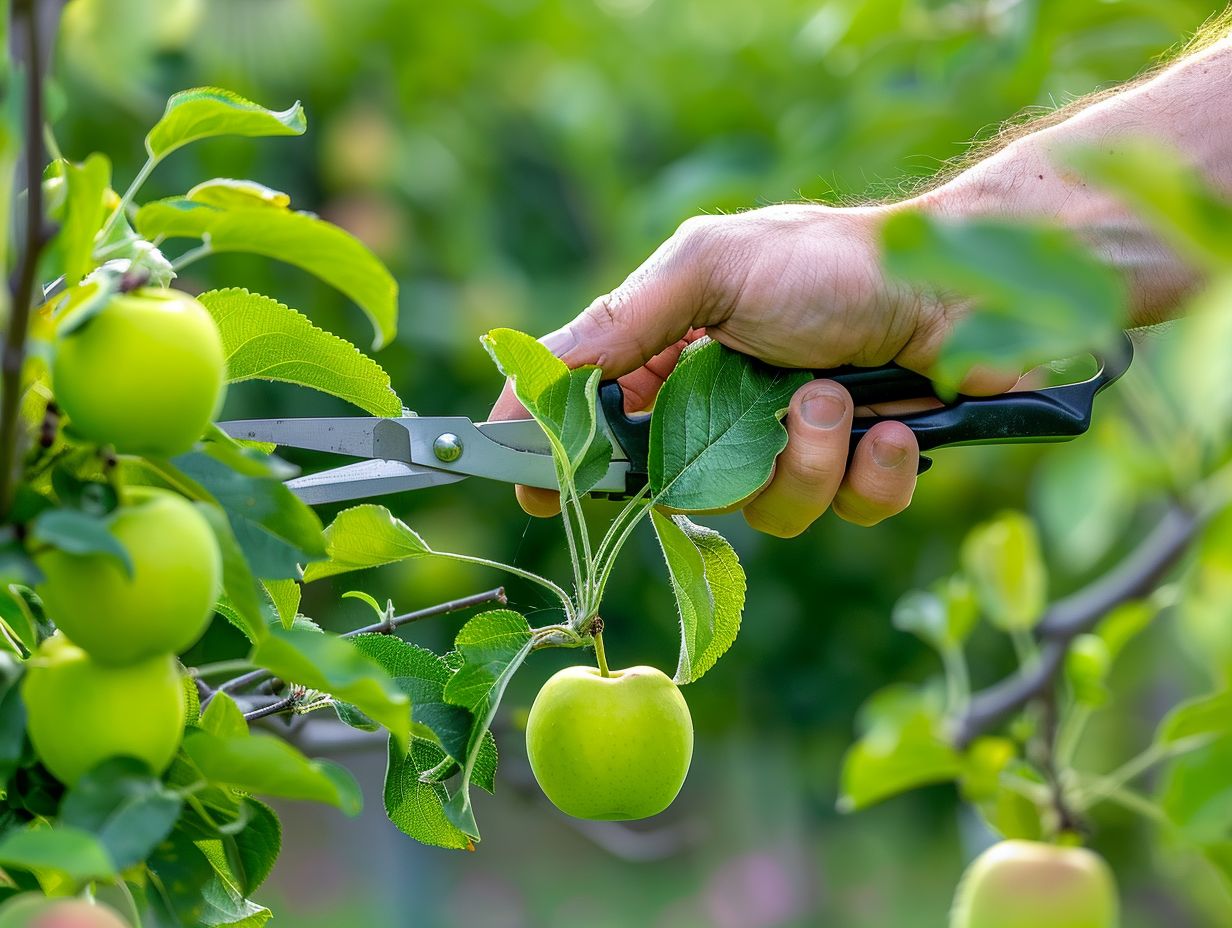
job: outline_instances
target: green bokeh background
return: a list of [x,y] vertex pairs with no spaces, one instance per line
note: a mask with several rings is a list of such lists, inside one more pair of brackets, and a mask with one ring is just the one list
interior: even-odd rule
[[[356,233],[390,265],[401,285],[399,339],[378,355],[408,407],[482,418],[500,383],[476,339],[495,324],[544,333],[616,284],[686,217],[805,197],[834,202],[892,195],[964,152],[966,142],[1028,107],[1051,105],[1135,75],[1220,7],[1194,1],[943,0],[459,0],[73,0],[56,68],[69,105],[54,130],[67,156],[105,151],[124,184],[145,157],[139,141],[171,91],[205,83],[227,87],[278,109],[302,99],[310,122],[305,138],[208,141],[176,153],[154,174],[142,197],[170,195],[212,176],[252,177]],[[369,809],[356,821],[320,808],[287,806],[285,859],[259,897],[288,925],[551,926],[937,928],[965,861],[989,838],[948,787],[929,788],[850,817],[835,812],[838,770],[860,702],[885,684],[934,674],[935,657],[888,621],[896,597],[955,567],[957,544],[968,527],[1005,507],[1044,505],[1055,591],[1070,589],[1111,557],[1115,532],[1073,525],[1040,475],[1064,473],[1073,450],[971,448],[939,454],[909,513],[869,531],[827,517],[792,542],[755,535],[736,517],[714,520],[739,550],[750,580],[744,629],[730,655],[686,693],[697,725],[697,752],[684,794],[666,815],[640,826],[571,824],[544,801],[531,781],[518,724],[542,679],[578,655],[538,654],[514,683],[496,727],[503,755],[496,798],[476,798],[484,840],[474,855],[421,848],[388,825],[380,812],[380,747],[343,757],[362,776]],[[527,520],[503,486],[467,484],[390,500],[391,508],[438,546],[493,556],[562,578],[568,562],[557,523]],[[1232,924],[1226,893],[1205,868],[1127,817],[1101,816],[1095,844],[1119,870],[1130,928]],[[674,607],[654,540],[644,531],[626,550],[604,611],[612,662],[675,666]],[[1184,664],[1165,626],[1136,643],[1117,673],[1121,700],[1093,730],[1085,757],[1113,765],[1143,744],[1158,713],[1183,692]],[[307,588],[303,610],[333,628],[369,621],[363,605],[337,594],[358,585],[408,610],[489,587],[500,579],[460,565],[416,563]],[[181,285],[193,289],[235,284],[273,295],[362,346],[371,334],[358,309],[301,272],[257,258],[223,255],[192,266]],[[301,390],[245,384],[230,391],[226,416],[345,414],[342,404]],[[991,683],[1013,666],[1007,643],[985,635],[973,649],[975,683]],[[414,625],[411,639],[443,649],[459,620]],[[514,603],[531,612],[548,606],[535,590],[509,584]],[[204,645],[212,657],[239,646],[222,628]],[[611,504],[593,503],[596,521],[612,516]]]

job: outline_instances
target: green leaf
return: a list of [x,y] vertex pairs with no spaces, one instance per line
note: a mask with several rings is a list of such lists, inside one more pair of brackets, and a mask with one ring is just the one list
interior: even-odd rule
[[605,475],[610,462],[612,449],[605,435],[597,431],[596,407],[597,393],[601,372],[597,367],[589,366],[571,370],[538,341],[522,332],[499,327],[484,335],[481,342],[503,374],[512,380],[515,395],[542,427],[552,446],[559,477],[563,471],[569,479],[559,481],[565,486],[570,480],[579,494],[587,492]]
[[1003,631],[1031,630],[1042,616],[1046,603],[1047,574],[1034,524],[1023,513],[1006,512],[970,530],[962,546],[963,570],[971,582],[981,606],[991,622]]
[[351,571],[385,565],[412,558],[431,556],[433,552],[418,534],[382,506],[371,504],[364,504],[341,511],[325,531],[326,560],[308,564],[304,571],[304,583]]
[[403,833],[424,844],[452,849],[474,849],[469,837],[451,821],[444,808],[448,793],[440,783],[424,783],[421,776],[436,766],[446,757],[438,746],[426,740],[414,738],[409,752],[403,752],[391,744],[384,788],[384,802],[387,817]]
[[220,874],[205,883],[201,890],[204,906],[196,924],[204,928],[262,928],[274,915],[269,909],[245,898],[237,888]]
[[186,237],[207,239],[213,253],[238,252],[257,254],[299,267],[347,296],[364,311],[376,330],[373,348],[379,348],[395,336],[397,325],[397,282],[379,259],[358,239],[342,229],[310,213],[268,206],[221,208],[181,197],[144,204],[135,217],[138,231],[147,238],[162,237],[169,238]]
[[268,579],[260,582],[278,615],[284,628],[291,628],[298,613],[302,591],[301,585],[293,579],[284,579],[274,580]]
[[1111,654],[1104,640],[1096,634],[1082,634],[1073,639],[1065,656],[1064,671],[1075,704],[1096,708],[1106,705],[1110,694],[1106,682],[1112,661]]
[[17,593],[12,584],[5,584],[0,589],[0,619],[11,633],[23,644],[27,651],[33,651],[38,643],[38,634],[36,621],[23,597]]
[[699,341],[688,347],[658,395],[651,418],[648,463],[650,486],[658,505],[689,511],[727,508],[756,492],[770,477],[775,459],[786,445],[787,433],[780,421],[795,390],[809,380],[809,374],[772,368],[712,341]]
[[246,823],[238,833],[226,835],[222,838],[196,842],[226,883],[241,897],[251,896],[269,876],[281,850],[281,825],[276,813],[268,805],[246,796],[242,801],[244,808],[242,816]]
[[[254,575],[261,578],[296,579],[300,576],[299,564],[324,556],[325,546],[321,524],[315,513],[286,487],[280,478],[262,473],[243,473],[235,469],[234,454],[226,462],[219,457],[226,453],[221,446],[211,443],[203,450],[190,452],[175,458],[172,462],[181,473],[200,486],[221,505],[226,512],[236,539]],[[262,462],[253,460],[254,466]]]
[[1126,293],[1121,278],[1071,235],[1057,229],[991,220],[957,222],[932,218],[916,212],[900,212],[889,219],[883,229],[886,271],[914,286],[925,286],[971,298],[974,309],[960,321],[944,348],[932,376],[944,385],[953,389],[974,364],[980,363],[1017,373],[1042,363],[1115,346],[1125,321]]
[[306,119],[302,107],[298,101],[289,109],[279,112],[271,111],[227,90],[211,87],[202,87],[178,92],[169,98],[163,115],[147,135],[145,145],[149,156],[156,161],[182,146],[200,139],[228,135],[249,137],[299,135],[306,130]]
[[933,584],[932,589],[911,591],[900,598],[893,608],[892,621],[896,629],[914,634],[941,652],[960,647],[978,622],[979,610],[974,592],[966,578],[960,575],[955,575]]
[[1181,633],[1178,638],[1200,665],[1207,668],[1218,678],[1232,678],[1232,622],[1228,622],[1228,603],[1232,601],[1232,507],[1226,507],[1211,518],[1202,531],[1196,546],[1196,556],[1184,574],[1181,583],[1181,596],[1177,611]]
[[313,325],[306,316],[271,298],[239,288],[203,292],[198,298],[214,318],[222,338],[229,383],[255,379],[284,382],[308,387],[341,398],[375,416],[399,416],[403,403],[390,387],[390,378],[380,366],[348,342]]
[[406,748],[411,728],[411,708],[409,699],[377,662],[369,658],[349,640],[335,635],[293,629],[273,628],[265,639],[256,645],[251,656],[252,664],[270,671],[279,677],[328,694],[354,706],[387,729],[398,743]]
[[1181,253],[1213,270],[1225,270],[1232,261],[1232,245],[1227,230],[1232,227],[1232,206],[1212,190],[1202,175],[1170,148],[1144,138],[1116,140],[1070,152],[1066,160],[1097,185],[1107,188],[1162,234]]
[[108,306],[113,296],[118,293],[123,276],[117,266],[108,265],[98,269],[76,285],[67,289],[54,303],[53,318],[57,321],[56,332],[58,336],[63,337],[80,328]]
[[495,739],[489,729],[484,735],[475,762],[471,777],[471,783],[483,789],[490,794],[494,794],[494,783],[499,757]]
[[1175,328],[1175,333],[1163,346],[1158,381],[1162,393],[1169,399],[1180,420],[1176,427],[1184,434],[1194,433],[1203,441],[1201,450],[1220,457],[1232,442],[1232,384],[1222,374],[1224,361],[1232,347],[1232,314],[1226,310],[1232,299],[1232,275],[1225,275],[1210,282],[1206,289],[1186,306],[1186,316]]
[[50,871],[62,874],[75,883],[93,880],[108,880],[116,877],[117,869],[101,842],[87,831],[70,827],[37,827],[10,831],[0,839],[0,866],[37,872]]
[[142,763],[131,758],[122,757],[109,760],[89,772],[70,789],[60,807],[60,823],[94,834],[119,871],[145,860],[157,845],[167,837],[179,816],[182,804],[179,795],[167,789]]
[[445,686],[444,695],[447,701],[470,710],[474,717],[460,780],[455,791],[446,804],[446,814],[455,826],[477,841],[479,836],[470,802],[469,788],[483,740],[509,681],[530,652],[533,636],[525,618],[512,610],[493,610],[474,617],[465,624],[455,639],[455,647],[462,660],[461,665]]
[[185,197],[189,200],[224,209],[268,206],[276,208],[284,208],[290,205],[290,195],[250,180],[223,178],[215,178],[203,182],[190,189]]
[[268,627],[261,605],[256,580],[253,576],[243,552],[234,534],[226,512],[219,506],[212,503],[198,502],[196,506],[212,528],[222,558],[223,578],[223,592],[233,614],[228,616],[250,641],[256,642],[264,638]]
[[858,810],[921,785],[955,779],[962,771],[962,759],[941,735],[941,702],[931,690],[918,690],[900,684],[888,688],[875,695],[861,710],[862,736],[848,751],[843,761],[839,810],[845,812]]
[[201,925],[206,906],[205,888],[215,877],[214,869],[202,851],[194,843],[183,829],[177,828],[156,850],[147,863],[150,878],[147,887],[147,899],[155,917],[143,916],[143,924],[174,926],[196,926]]
[[420,737],[429,737],[438,742],[449,756],[460,761],[464,760],[472,722],[472,715],[467,709],[445,702],[444,690],[452,672],[440,657],[428,650],[389,635],[367,634],[350,639],[357,650],[382,667],[411,702],[413,722],[425,729],[413,732]]
[[198,727],[212,734],[225,738],[246,736],[249,731],[248,724],[234,699],[225,692],[216,692],[207,705],[199,720]]
[[739,630],[746,592],[745,576],[735,552],[718,532],[696,524],[683,516],[669,516],[652,509],[652,521],[667,564],[681,625],[681,648],[675,682],[681,684],[693,683],[704,674],[733,643]]
[[1232,737],[1223,737],[1208,746],[1175,758],[1167,770],[1159,797],[1160,804],[1185,839],[1196,844],[1211,844],[1227,840],[1232,831],[1232,779],[1227,775],[1232,766]]
[[1081,440],[1054,447],[1040,462],[1032,494],[1033,511],[1037,517],[1045,545],[1056,563],[1065,565],[1067,573],[1075,575],[1093,568],[1124,536],[1139,503],[1140,490],[1131,471],[1134,453],[1128,451],[1133,439],[1124,420],[1107,417],[1095,421],[1091,433]]
[[1100,621],[1095,630],[1104,643],[1113,662],[1132,639],[1147,628],[1160,611],[1161,605],[1159,599],[1151,599],[1130,601],[1117,606]]
[[1010,773],[1019,780],[1027,780],[1045,788],[1044,782],[1032,767],[1019,759],[1017,746],[1011,739],[998,737],[980,737],[968,748],[962,759],[963,768],[959,784],[963,800],[973,803],[993,831],[1005,839],[1039,840],[1043,834],[1040,810],[1034,801],[1005,786],[1003,774]]
[[120,542],[109,530],[109,519],[88,514],[80,510],[64,509],[55,509],[42,512],[30,528],[30,540],[37,545],[45,545],[78,556],[101,554],[116,560],[124,569],[128,577],[132,578],[133,566],[130,555]]
[[320,802],[335,806],[348,815],[357,815],[362,805],[361,793],[351,774],[343,768],[330,762],[309,760],[293,747],[277,737],[262,734],[222,737],[201,729],[186,732],[183,749],[186,755],[209,782],[253,793],[282,798]]
[[1185,702],[1171,710],[1160,723],[1155,736],[1156,744],[1171,745],[1184,740],[1202,735],[1217,736],[1232,735],[1232,691],[1224,690]]
[[19,684],[23,668],[15,657],[6,653],[0,653],[0,783],[7,783],[22,762],[27,739],[25,706],[21,696]]
[[80,164],[64,161],[56,162],[62,170],[67,189],[63,215],[58,233],[51,246],[60,263],[66,287],[73,287],[94,267],[93,252],[95,237],[104,222],[106,215],[104,196],[110,184],[111,168],[109,160],[101,154],[93,153]]

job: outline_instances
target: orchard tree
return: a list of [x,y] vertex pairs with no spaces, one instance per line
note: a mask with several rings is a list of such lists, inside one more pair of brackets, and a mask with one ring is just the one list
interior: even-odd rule
[[[265,798],[319,801],[354,815],[362,802],[354,777],[338,764],[308,757],[262,720],[324,714],[389,741],[384,806],[392,825],[424,844],[474,850],[480,839],[470,788],[492,791],[499,754],[490,729],[510,680],[543,648],[593,650],[596,665],[567,668],[545,683],[527,721],[527,753],[544,793],[567,814],[594,819],[641,818],[662,812],[685,784],[694,738],[682,687],[697,682],[737,640],[746,578],[730,544],[684,514],[729,508],[763,485],[787,439],[780,418],[806,373],[772,369],[703,339],[688,348],[651,412],[645,485],[593,526],[580,502],[605,472],[613,449],[596,416],[600,370],[568,368],[531,337],[506,328],[489,331],[481,343],[548,437],[571,576],[559,581],[426,539],[380,504],[343,509],[328,526],[283,484],[295,471],[267,446],[232,439],[213,424],[226,384],[272,379],[333,395],[374,416],[401,416],[403,405],[377,361],[274,298],[235,286],[191,296],[175,286],[181,270],[218,252],[248,252],[297,266],[348,297],[372,322],[378,349],[395,335],[398,290],[392,276],[358,240],[256,181],[206,177],[181,196],[145,201],[142,184],[165,158],[203,138],[301,135],[308,124],[299,103],[279,112],[215,87],[177,92],[145,137],[146,165],[126,184],[114,184],[107,155],[58,152],[42,89],[53,4],[14,0],[3,21],[21,55],[4,61],[0,175],[16,235],[0,239],[9,278],[0,389],[0,862],[5,925],[262,926],[272,913],[252,900],[280,853],[280,824]],[[921,685],[896,682],[870,700],[844,764],[841,807],[852,812],[923,784],[951,780],[1003,842],[978,859],[956,893],[954,928],[1113,927],[1119,905],[1112,875],[1095,853],[1075,847],[1095,835],[1101,805],[1118,802],[1192,843],[1232,877],[1227,801],[1232,747],[1231,639],[1213,632],[1226,609],[1232,525],[1225,513],[1232,398],[1217,373],[1232,335],[1227,235],[1232,215],[1164,152],[1141,148],[1116,160],[1077,152],[1074,167],[1132,201],[1215,280],[1181,337],[1138,364],[1118,409],[1102,407],[1100,434],[1076,446],[1077,471],[1132,484],[1153,527],[1123,562],[1051,605],[1038,528],[1012,512],[972,531],[955,574],[903,597],[892,620],[938,650],[943,675]],[[957,329],[934,376],[940,395],[975,356],[1019,369],[1065,357],[1122,351],[1124,295],[1115,276],[1054,230],[983,223],[952,225],[903,214],[886,229],[887,269],[900,278],[969,295],[978,309]],[[1212,693],[1171,712],[1146,750],[1111,772],[1076,766],[1085,723],[1109,700],[1109,673],[1127,641],[1167,608],[1211,635]],[[370,626],[329,633],[301,611],[302,585],[403,561],[443,557],[504,572],[549,593],[555,621],[535,628],[498,588],[406,612],[352,589],[376,612]],[[602,635],[619,633],[621,617],[600,617],[605,591],[622,548],[645,521],[660,542],[682,639],[676,670],[607,667]],[[974,694],[963,645],[981,621],[1004,635],[1022,665],[1015,676]],[[215,665],[185,666],[181,658],[213,622],[227,622],[246,638],[245,651]],[[430,617],[476,608],[444,655],[408,642],[397,632]],[[1097,493],[1068,491],[1070,470],[1051,484],[1053,508],[1079,513],[1101,503]],[[1142,795],[1136,780],[1161,764],[1168,771],[1159,797]]]

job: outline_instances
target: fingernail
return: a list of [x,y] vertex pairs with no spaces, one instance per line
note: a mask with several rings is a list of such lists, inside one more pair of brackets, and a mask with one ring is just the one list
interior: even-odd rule
[[806,397],[801,404],[801,412],[804,419],[808,424],[816,428],[829,429],[834,428],[842,422],[846,415],[847,405],[844,398],[830,390],[820,390]]
[[563,357],[576,347],[577,339],[570,327],[564,327],[546,335],[540,339],[540,342],[558,357]]
[[891,469],[898,467],[906,459],[908,452],[906,448],[881,438],[874,438],[871,448],[871,454],[875,462],[882,468]]

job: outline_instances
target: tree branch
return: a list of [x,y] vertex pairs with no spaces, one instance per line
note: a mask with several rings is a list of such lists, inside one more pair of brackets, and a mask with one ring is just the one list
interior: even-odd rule
[[974,695],[966,712],[953,724],[952,739],[957,746],[962,747],[1052,686],[1063,666],[1070,642],[1078,635],[1090,630],[1117,605],[1148,595],[1190,546],[1203,522],[1201,517],[1179,506],[1173,506],[1166,512],[1146,538],[1113,570],[1088,586],[1054,604],[1037,625],[1036,633],[1041,645],[1038,660],[1015,675]]
[[22,251],[15,274],[10,282],[10,319],[0,360],[0,516],[6,515],[12,498],[18,446],[18,424],[22,376],[39,257],[51,234],[43,219],[42,175],[45,158],[43,131],[43,90],[44,56],[38,0],[15,0],[13,7],[15,31],[26,64],[23,154],[25,168],[26,210]]

